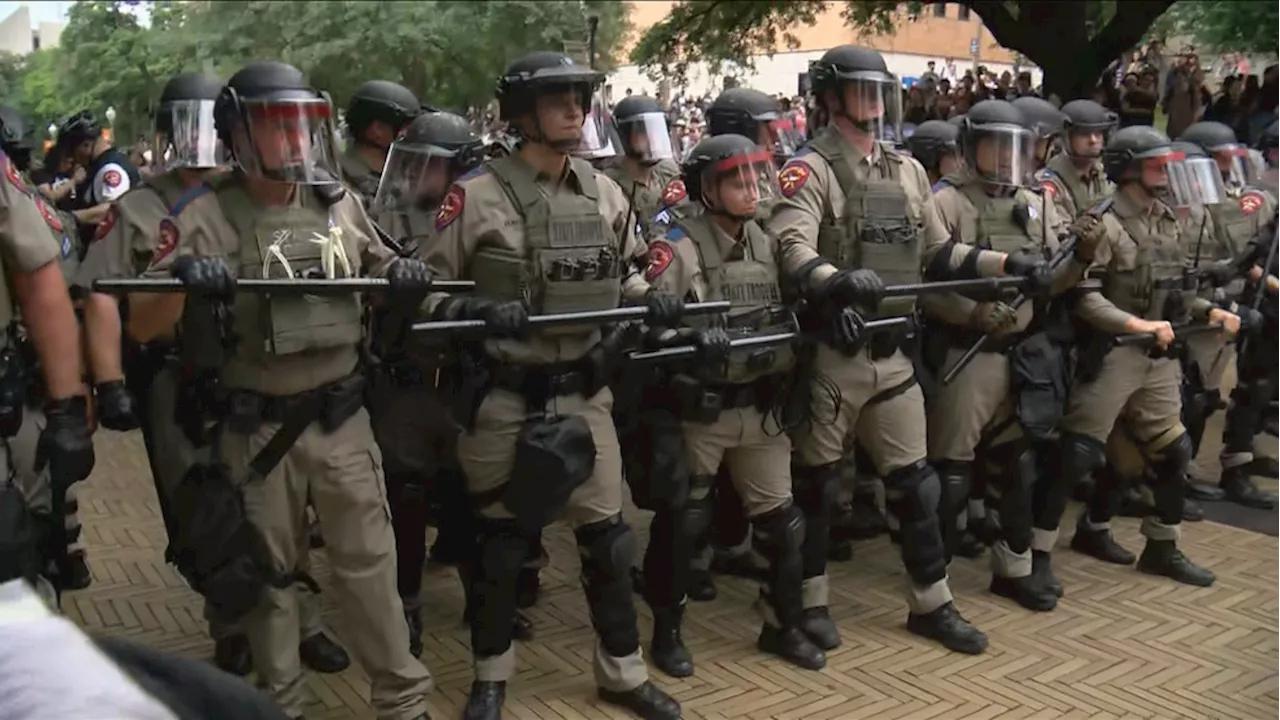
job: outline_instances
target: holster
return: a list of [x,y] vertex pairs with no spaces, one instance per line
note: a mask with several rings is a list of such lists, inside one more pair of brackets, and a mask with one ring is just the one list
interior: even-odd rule
[[588,422],[579,415],[538,417],[528,420],[517,437],[513,469],[501,495],[501,502],[515,517],[515,523],[523,532],[536,533],[562,516],[571,494],[591,477],[595,469],[596,448]]
[[1010,375],[1016,406],[1016,414],[1027,436],[1033,440],[1046,440],[1056,436],[1056,429],[1064,414],[1068,395],[1071,387],[1072,370],[1069,349],[1053,341],[1047,332],[1037,331],[1023,336],[1009,353]]
[[711,424],[717,421],[723,409],[721,395],[709,389],[702,381],[691,375],[684,373],[677,373],[670,379],[670,387],[679,419],[687,422]]

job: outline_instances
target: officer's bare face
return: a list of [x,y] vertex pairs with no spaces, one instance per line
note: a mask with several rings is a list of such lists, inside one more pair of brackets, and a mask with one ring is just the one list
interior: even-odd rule
[[957,154],[951,153],[942,156],[939,163],[939,172],[941,176],[952,175],[959,171],[961,167],[962,161],[961,157]]
[[557,142],[580,141],[583,133],[584,111],[580,95],[568,86],[562,89],[553,89],[537,98],[536,109],[538,125],[546,139],[553,143]]
[[757,178],[750,172],[736,170],[721,176],[717,185],[717,205],[727,214],[739,217],[745,217],[754,215],[759,197],[759,192]]
[[1095,157],[1101,154],[1105,141],[1104,134],[1100,130],[1069,133],[1069,138],[1072,154],[1080,156]]

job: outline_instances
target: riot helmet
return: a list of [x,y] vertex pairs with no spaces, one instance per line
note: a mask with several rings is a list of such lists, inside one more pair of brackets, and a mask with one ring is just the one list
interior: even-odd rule
[[562,153],[595,151],[605,146],[608,137],[604,126],[605,112],[604,102],[598,91],[604,76],[593,69],[579,65],[562,53],[542,51],[528,54],[514,61],[499,79],[496,92],[501,118],[518,128],[524,140],[546,145]]
[[1183,154],[1174,149],[1168,136],[1158,129],[1150,126],[1130,126],[1116,131],[1108,141],[1102,155],[1103,167],[1107,178],[1118,185],[1137,184],[1151,196],[1160,199],[1172,206],[1185,207],[1191,204],[1185,194],[1185,188],[1176,183],[1170,182],[1169,164],[1183,161]]
[[948,119],[946,122],[951,125],[958,129],[962,129],[964,125],[965,114],[959,114]]
[[985,183],[1005,187],[1019,187],[1027,185],[1035,168],[1036,139],[1021,111],[1010,102],[999,100],[985,100],[977,103],[967,112],[960,133],[960,142],[965,161],[972,172]]
[[[396,136],[416,117],[423,111],[424,106],[410,90],[397,83],[384,80],[372,80],[364,83],[355,90],[348,104],[345,117],[352,138],[356,143],[370,145],[383,149],[387,149]],[[366,132],[375,122],[385,125],[384,139],[366,137]]]
[[153,116],[152,156],[156,164],[168,169],[183,168],[202,169],[215,167],[225,162],[225,153],[214,124],[214,107],[224,85],[217,77],[204,73],[184,73],[171,78],[163,89],[158,106]]
[[418,116],[406,127],[390,148],[372,208],[375,213],[407,211],[413,209],[428,212],[437,207],[455,180],[481,163],[484,158],[484,144],[480,137],[473,132],[465,118],[451,113],[435,112]]
[[10,106],[0,104],[0,146],[11,161],[20,171],[25,172],[30,168],[31,154],[36,144],[35,129],[26,116],[20,111]]
[[745,220],[753,218],[759,205],[780,196],[778,174],[772,153],[744,136],[729,134],[703,139],[694,146],[682,164],[682,178],[689,197],[700,204],[710,213]]
[[91,111],[86,109],[74,114],[61,125],[58,130],[56,143],[63,148],[63,152],[77,164],[86,165],[93,159],[94,146],[102,134],[102,127]]
[[311,87],[297,68],[281,62],[266,61],[250,63],[234,74],[222,90],[215,104],[214,115],[218,135],[240,169],[247,175],[276,181],[314,185],[331,185],[338,176],[335,144],[336,136],[333,108],[328,95]]
[[[876,50],[850,45],[842,45],[826,51],[821,58],[809,64],[809,72],[814,92],[832,120],[843,117],[856,129],[878,140],[892,140],[901,135],[897,127],[901,121],[901,85],[897,77],[889,73],[883,56]],[[827,107],[829,92],[834,97],[834,106]]]
[[1280,121],[1274,121],[1259,135],[1254,147],[1262,153],[1268,167],[1276,169],[1278,162],[1278,148],[1280,148]]
[[1262,169],[1254,167],[1246,146],[1238,141],[1233,129],[1225,124],[1213,121],[1200,121],[1191,125],[1179,136],[1179,140],[1197,145],[1210,155],[1217,163],[1225,184],[1230,188],[1239,188],[1256,180]]
[[1067,103],[1060,109],[1064,119],[1064,137],[1063,150],[1072,160],[1090,161],[1101,157],[1111,134],[1116,128],[1118,121],[1117,115],[1093,100],[1079,99]]
[[1010,102],[1021,111],[1030,128],[1037,138],[1036,155],[1037,165],[1042,167],[1048,158],[1051,147],[1056,138],[1060,136],[1064,127],[1065,117],[1061,111],[1051,103],[1041,98],[1033,96],[1023,96]]
[[706,112],[707,127],[710,135],[736,134],[753,139],[756,143],[780,156],[788,156],[794,153],[798,145],[794,136],[783,131],[777,102],[765,93],[749,88],[739,87],[727,89],[718,95]]
[[652,166],[663,160],[673,158],[672,137],[665,113],[656,100],[644,95],[631,95],[616,104],[612,112],[613,121],[609,129],[609,143],[617,150],[634,159],[644,166]]
[[960,160],[959,147],[960,129],[953,124],[940,120],[929,120],[920,124],[906,140],[907,151],[934,177],[940,177],[951,172],[952,168],[944,168],[944,159],[950,157],[956,161]]
[[1198,145],[1178,139],[1171,144],[1174,151],[1183,155],[1183,160],[1169,163],[1170,183],[1181,184],[1185,189],[1185,193],[1191,206],[1216,205],[1222,203],[1225,197],[1225,186],[1215,160]]

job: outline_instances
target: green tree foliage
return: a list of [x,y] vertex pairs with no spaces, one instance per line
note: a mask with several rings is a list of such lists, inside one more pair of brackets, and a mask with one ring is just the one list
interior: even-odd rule
[[[960,3],[979,15],[998,43],[1021,54],[1045,71],[1047,89],[1068,98],[1087,94],[1108,64],[1141,39],[1153,22],[1171,6],[1174,0],[967,0]],[[632,53],[631,60],[655,72],[681,77],[693,62],[704,61],[718,69],[729,63],[749,66],[751,55],[772,52],[778,48],[796,49],[799,43],[789,29],[817,23],[826,3],[821,0],[794,0],[787,2],[732,0],[680,0],[664,20],[648,29]],[[916,20],[930,3],[883,0],[844,0],[842,15],[847,26],[861,35],[887,34],[900,24]]]
[[1152,29],[1152,36],[1162,38],[1179,36],[1192,38],[1196,44],[1211,52],[1235,52],[1265,54],[1276,54],[1280,48],[1277,29],[1280,24],[1280,5],[1265,0],[1207,1],[1183,0],[1174,4]]
[[[597,0],[514,0],[510,2],[400,1],[331,0],[324,2],[286,2],[278,0],[221,0],[210,2],[153,2],[89,0],[73,4],[58,48],[38,51],[24,58],[0,58],[0,100],[23,108],[42,127],[85,107],[101,112],[114,106],[117,138],[132,138],[146,131],[151,108],[168,78],[181,71],[210,70],[226,78],[247,61],[273,59],[295,64],[341,107],[360,83],[374,78],[402,82],[432,106],[461,110],[490,101],[498,74],[513,58],[530,51],[586,45],[588,13],[598,16],[597,64],[607,71],[616,64],[613,55],[629,28],[626,3]],[[149,12],[149,25],[138,21],[142,4]]]

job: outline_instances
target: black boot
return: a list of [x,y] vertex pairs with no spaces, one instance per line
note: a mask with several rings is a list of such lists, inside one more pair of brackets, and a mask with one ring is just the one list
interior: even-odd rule
[[653,608],[654,626],[651,647],[651,659],[660,670],[671,677],[681,678],[693,676],[694,668],[692,658],[684,644],[681,635],[681,625],[685,606],[681,604],[665,608]]
[[1248,507],[1265,510],[1275,509],[1277,505],[1277,499],[1275,495],[1258,489],[1250,476],[1249,465],[1245,465],[1224,469],[1220,484],[1228,501]]
[[242,634],[234,634],[216,640],[214,648],[214,665],[228,674],[244,677],[252,670],[252,659],[250,647],[246,636]]
[[690,573],[690,580],[687,594],[689,599],[696,602],[710,602],[715,600],[717,596],[717,589],[712,576],[709,570],[693,569]]
[[822,670],[826,663],[826,654],[809,637],[805,632],[798,628],[779,628],[767,625],[763,626],[756,645],[761,651],[772,654],[807,670]]
[[986,547],[975,533],[965,529],[962,535],[956,551],[958,556],[970,559],[974,559],[982,556],[985,551]]
[[1144,573],[1166,576],[1182,583],[1202,587],[1212,586],[1216,578],[1211,571],[1192,563],[1178,548],[1173,540],[1148,540],[1143,552],[1137,563],[1137,568]]
[[678,720],[681,716],[681,708],[678,702],[648,680],[639,686],[629,691],[613,691],[598,687],[598,697],[604,702],[627,709],[644,720]]
[[1109,529],[1090,529],[1082,525],[1078,525],[1070,544],[1072,549],[1105,562],[1120,565],[1129,565],[1135,562],[1136,556],[1118,543],[1112,535]]
[[1013,600],[1023,607],[1032,611],[1043,612],[1051,611],[1056,608],[1058,596],[1043,584],[1040,578],[1033,574],[1019,578],[1012,578],[993,575],[990,585],[990,591],[994,594]]
[[68,591],[81,590],[89,587],[92,581],[91,573],[87,565],[85,550],[77,550],[66,555],[59,564],[59,575],[62,591]]
[[1198,522],[1204,520],[1204,514],[1202,506],[1190,497],[1184,497],[1183,500],[1182,520],[1186,522]]
[[968,654],[981,654],[986,650],[988,643],[986,635],[965,620],[960,614],[953,603],[950,602],[927,614],[909,614],[907,626],[909,632],[938,642],[951,651]]
[[1063,587],[1052,570],[1051,559],[1051,553],[1033,550],[1033,573],[1039,577],[1038,583],[1060,598],[1064,595]]
[[304,666],[318,673],[330,674],[341,672],[349,667],[351,661],[346,651],[323,632],[318,632],[301,641],[299,645],[299,657]]
[[841,638],[837,627],[831,618],[827,606],[805,608],[801,628],[806,635],[822,650],[829,651],[838,647],[841,643]]
[[422,638],[423,628],[420,609],[405,609],[405,616],[409,632],[409,649],[411,654],[415,657],[420,657],[423,651],[423,642]]
[[463,720],[501,720],[506,688],[506,682],[490,682],[475,680],[472,684],[467,703],[464,710]]
[[523,567],[520,572],[517,581],[516,595],[517,599],[517,607],[521,609],[527,609],[536,605],[540,592],[540,568],[534,567]]
[[525,642],[533,640],[533,623],[522,613],[517,611],[513,624],[513,639]]

